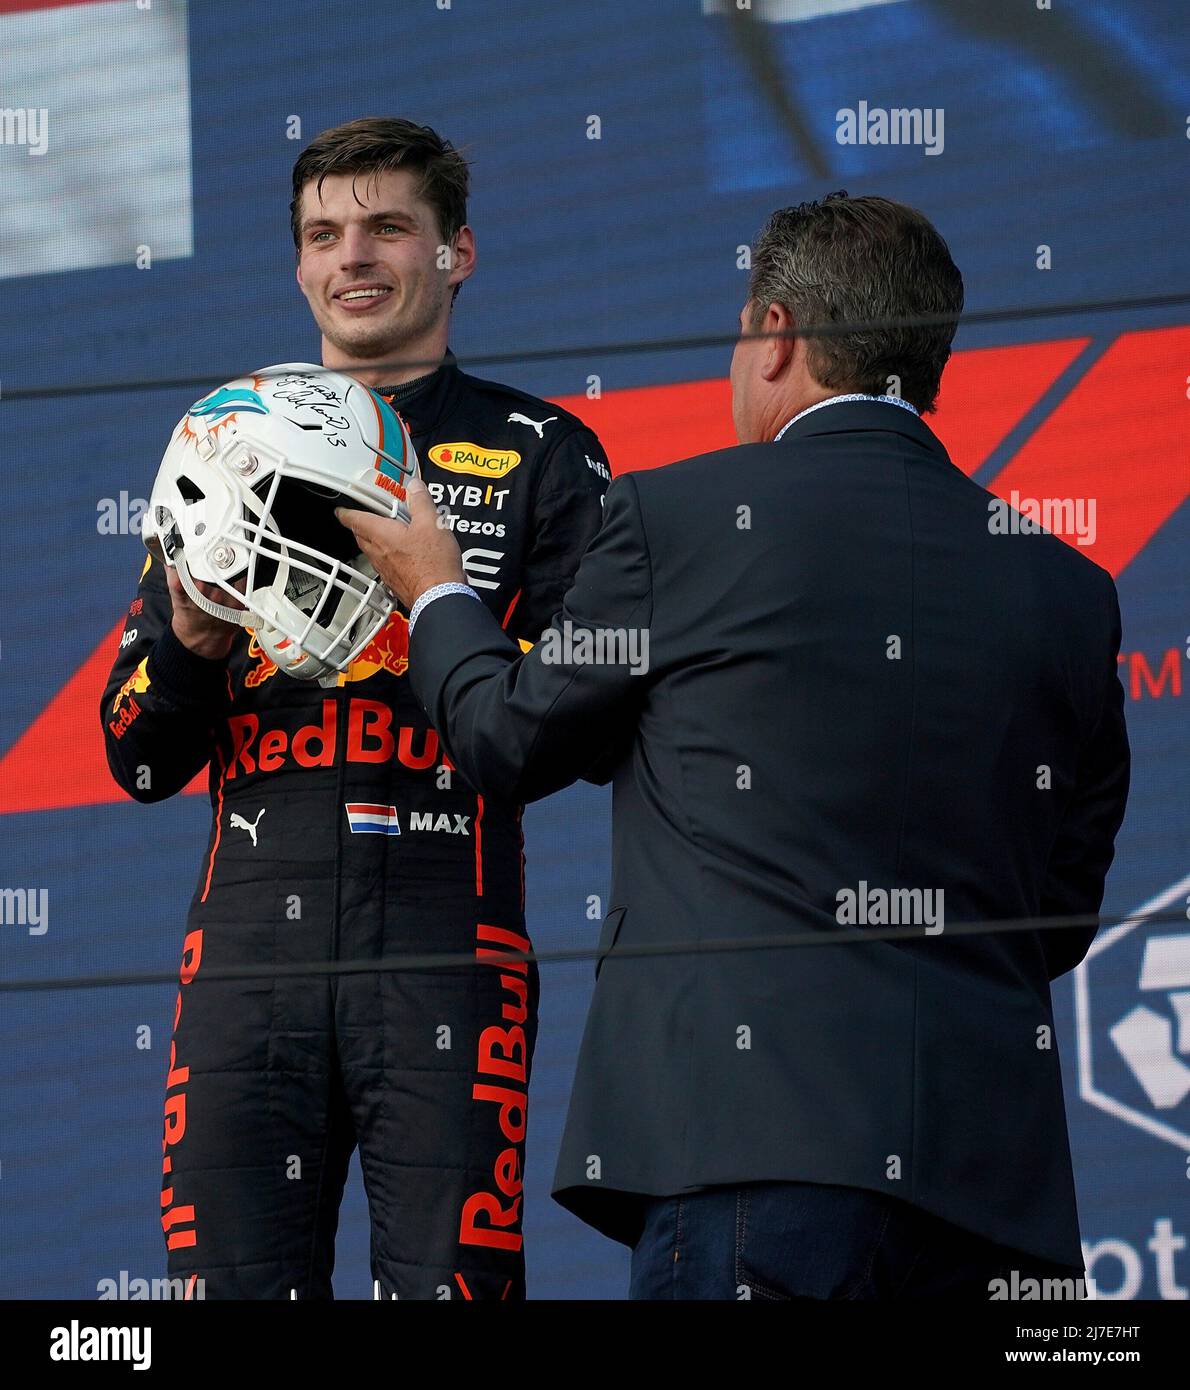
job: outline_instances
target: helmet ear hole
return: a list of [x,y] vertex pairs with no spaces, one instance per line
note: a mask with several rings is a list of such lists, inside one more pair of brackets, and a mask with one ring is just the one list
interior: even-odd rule
[[188,504],[193,504],[205,500],[207,494],[191,479],[185,475],[179,475],[177,479],[177,487],[184,501]]

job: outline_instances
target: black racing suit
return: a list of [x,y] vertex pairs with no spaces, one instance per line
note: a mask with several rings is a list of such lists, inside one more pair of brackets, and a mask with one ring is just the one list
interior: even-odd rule
[[[396,614],[333,689],[281,675],[245,631],[226,662],[200,659],[175,639],[164,571],[155,559],[143,573],[101,705],[108,759],[117,782],[139,802],[174,796],[208,765],[213,824],[188,917],[166,1090],[161,1206],[171,1277],[203,1278],[206,1297],[330,1297],[334,1238],[349,1156],[358,1141],[370,1215],[372,1270],[384,1297],[523,1298],[521,1217],[526,1098],[536,1026],[537,966],[500,957],[526,948],[521,807],[479,797],[452,767],[408,686],[406,617]],[[600,520],[608,470],[600,443],[581,421],[553,404],[461,373],[449,352],[440,369],[418,382],[384,390],[408,423],[431,495],[449,508],[470,581],[511,636],[528,646],[547,627]],[[209,980],[212,970],[443,953],[472,957],[466,967]]]

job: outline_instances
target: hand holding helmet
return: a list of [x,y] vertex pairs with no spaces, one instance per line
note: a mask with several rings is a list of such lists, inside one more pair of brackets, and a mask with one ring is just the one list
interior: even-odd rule
[[[212,615],[198,607],[189,597],[176,568],[166,566],[166,576],[173,608],[172,628],[179,641],[198,656],[215,660],[227,658],[240,626]],[[217,585],[194,581],[200,593],[213,602],[222,601],[232,603]]]

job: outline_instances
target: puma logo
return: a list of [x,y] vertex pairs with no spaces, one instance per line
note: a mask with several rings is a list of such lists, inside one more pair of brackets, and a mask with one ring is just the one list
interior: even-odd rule
[[245,830],[250,834],[254,848],[257,844],[257,826],[261,818],[265,813],[266,808],[262,808],[258,814],[255,821],[250,823],[244,817],[237,813],[233,813],[230,819],[230,828],[237,828]]
[[508,422],[525,424],[533,428],[536,432],[539,439],[543,439],[543,426],[555,420],[559,417],[550,417],[539,422],[515,411],[509,415]]

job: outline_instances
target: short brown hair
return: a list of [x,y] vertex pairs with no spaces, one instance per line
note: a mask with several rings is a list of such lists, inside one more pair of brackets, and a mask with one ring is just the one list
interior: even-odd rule
[[[923,214],[904,204],[875,196],[853,197],[838,191],[825,199],[775,211],[754,247],[749,289],[753,326],[759,325],[771,303],[780,303],[790,312],[796,329],[807,328],[808,368],[822,386],[872,394],[886,393],[890,376],[900,379],[900,395],[924,414],[934,410],[941,377],[964,303],[963,280],[942,237]],[[914,326],[881,325],[882,320],[933,318],[935,322]],[[835,324],[869,325],[814,336],[813,328]]]
[[449,141],[443,140],[433,129],[402,118],[370,117],[360,118],[321,132],[298,157],[292,174],[291,229],[296,251],[301,250],[301,196],[306,183],[316,180],[319,193],[327,175],[358,173],[378,174],[401,168],[420,175],[417,195],[434,209],[443,241],[447,245],[466,223],[469,174],[467,162]]

